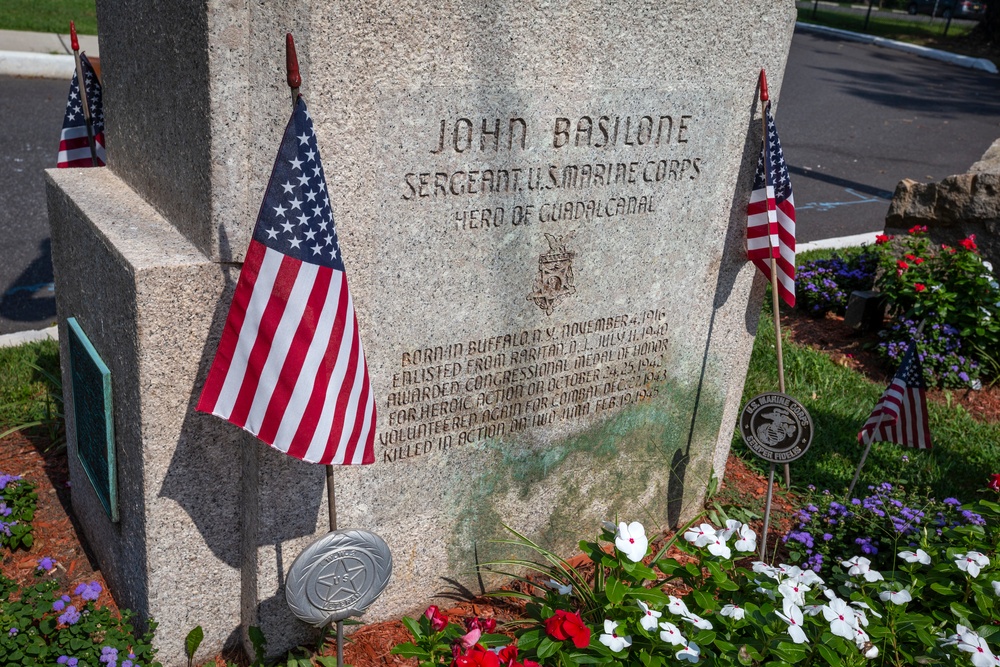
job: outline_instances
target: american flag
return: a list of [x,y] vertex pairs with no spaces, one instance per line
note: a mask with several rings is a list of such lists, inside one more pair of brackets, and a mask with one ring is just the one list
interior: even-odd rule
[[890,442],[922,449],[931,449],[931,442],[927,415],[926,392],[922,366],[916,352],[915,344],[911,343],[895,376],[875,407],[858,436],[859,442]]
[[375,405],[352,299],[349,291],[313,125],[304,101],[300,96],[284,133],[219,345],[196,409],[223,417],[284,453],[309,462],[325,464],[365,464],[374,463]]
[[[58,168],[75,167],[94,167],[90,150],[87,129],[78,77],[74,71],[68,98],[61,134],[57,164]],[[85,82],[84,89],[91,117],[96,151],[99,166],[105,166],[106,160],[104,144],[104,120],[101,85],[92,66],[85,55],[81,52],[80,57],[81,68]]]
[[784,158],[771,110],[771,105],[769,100],[764,107],[766,134],[758,161],[753,187],[747,212],[748,216],[747,240],[748,256],[770,281],[771,275],[770,259],[775,256],[778,273],[778,291],[782,299],[792,308],[795,304],[795,208],[789,173]]

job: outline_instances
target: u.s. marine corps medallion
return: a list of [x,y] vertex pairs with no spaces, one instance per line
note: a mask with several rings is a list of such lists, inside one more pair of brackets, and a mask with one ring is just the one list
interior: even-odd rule
[[548,315],[551,315],[554,309],[562,300],[576,292],[572,263],[572,259],[577,255],[568,249],[567,245],[575,235],[575,230],[558,237],[548,233],[544,234],[549,245],[549,252],[539,255],[539,270],[535,283],[534,290],[526,299],[532,301]]
[[302,621],[318,627],[353,616],[361,615],[383,592],[391,575],[392,560],[389,548],[381,538],[373,533],[359,530],[341,530],[331,532],[310,544],[293,562],[286,581],[286,601],[294,615]]
[[751,399],[741,412],[740,421],[741,436],[746,444],[756,455],[772,463],[785,463],[793,461],[803,456],[811,443],[813,432],[812,420],[805,408],[797,401],[782,393],[773,392],[758,395]]

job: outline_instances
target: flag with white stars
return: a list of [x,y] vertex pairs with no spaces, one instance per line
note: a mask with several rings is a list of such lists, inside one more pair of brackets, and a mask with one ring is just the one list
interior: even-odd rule
[[106,166],[104,131],[104,120],[101,85],[92,66],[85,55],[81,52],[80,57],[86,103],[90,113],[98,165],[94,165],[90,148],[84,108],[84,97],[81,93],[78,77],[75,71],[71,82],[61,134],[57,164],[58,168],[77,167]]
[[926,399],[926,385],[924,381],[922,365],[918,356],[915,343],[911,343],[896,374],[876,405],[869,418],[858,435],[859,442],[889,442],[921,449],[930,449],[932,445],[929,429]]
[[196,409],[227,419],[284,453],[309,462],[324,464],[373,464],[376,410],[352,299],[349,292],[313,124],[300,96],[284,133],[217,351]]
[[748,257],[770,281],[771,275],[770,259],[775,257],[778,273],[778,291],[783,300],[792,308],[795,304],[795,209],[790,179],[771,111],[771,105],[769,100],[764,107],[767,134],[759,157],[752,191],[747,213],[748,217],[747,240]]

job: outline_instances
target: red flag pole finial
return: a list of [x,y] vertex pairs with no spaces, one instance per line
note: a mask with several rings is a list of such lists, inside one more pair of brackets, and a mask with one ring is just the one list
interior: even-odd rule
[[763,102],[767,102],[769,98],[768,86],[765,71],[765,70],[761,68],[759,80],[760,84],[760,100]]
[[301,85],[301,76],[299,70],[299,66],[293,37],[291,33],[286,33],[286,60],[287,82],[291,89],[298,89]]
[[79,43],[74,21],[70,21],[70,26],[71,46],[73,51],[79,51]]

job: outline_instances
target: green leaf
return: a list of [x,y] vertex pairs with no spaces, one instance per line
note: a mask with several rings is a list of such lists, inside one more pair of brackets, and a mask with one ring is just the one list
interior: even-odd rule
[[479,643],[488,648],[499,646],[505,646],[511,643],[510,637],[502,634],[483,634],[480,638]]
[[699,567],[693,563],[691,561],[685,565],[685,571],[692,576],[697,577],[701,577],[701,571]]
[[540,661],[553,655],[559,651],[561,642],[559,643],[553,641],[547,637],[545,637],[539,642],[536,653]]
[[316,656],[315,659],[318,664],[322,667],[337,667],[337,661],[336,656]]
[[833,650],[822,644],[817,647],[818,652],[827,663],[833,667],[841,667],[842,663],[840,658]]
[[692,596],[702,610],[709,610],[714,611],[717,607],[716,601],[709,595],[700,590],[696,589],[692,591]]
[[185,647],[187,656],[190,662],[193,658],[197,650],[204,638],[204,633],[202,628],[199,624],[187,634],[185,641]]
[[417,621],[412,618],[408,617],[403,617],[401,620],[404,625],[415,639],[423,636]]
[[609,577],[606,583],[605,593],[612,604],[619,604],[623,599],[627,590],[626,586],[621,581],[615,577]]
[[601,664],[607,661],[603,657],[581,653],[572,653],[567,656],[571,658],[578,664]]
[[395,646],[390,650],[390,653],[403,656],[408,658],[415,657],[424,660],[429,660],[431,656],[429,652],[411,643],[403,643]]
[[803,645],[786,642],[782,641],[773,649],[773,653],[786,662],[791,663],[796,663],[805,658],[807,651]]

